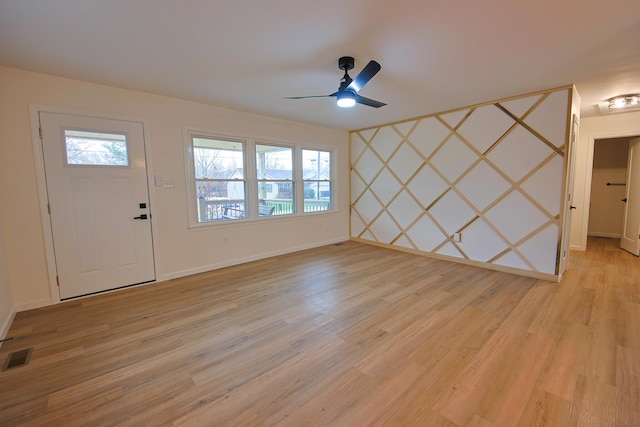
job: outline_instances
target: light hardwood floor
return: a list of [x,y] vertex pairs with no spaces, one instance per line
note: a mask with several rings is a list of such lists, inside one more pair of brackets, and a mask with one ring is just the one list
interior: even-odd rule
[[163,283],[106,294],[18,314],[8,335],[15,338],[0,348],[0,361],[10,352],[33,346],[30,364],[0,373],[0,425],[65,426],[87,425],[302,426],[640,426],[640,260],[618,249],[615,241],[594,238],[586,253],[573,252],[569,271],[558,284],[436,260],[352,242],[295,253]]

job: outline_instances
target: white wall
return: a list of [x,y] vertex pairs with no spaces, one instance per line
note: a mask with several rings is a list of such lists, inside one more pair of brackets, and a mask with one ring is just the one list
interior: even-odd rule
[[[5,241],[3,237],[3,230],[0,226],[0,339],[5,338],[15,312],[13,297],[9,280],[8,268],[6,258]],[[0,209],[0,223],[1,225],[2,209]]]
[[[0,66],[0,120],[0,178],[2,182],[0,201],[9,280],[15,303],[19,310],[49,304],[52,299],[48,277],[31,131],[29,105],[43,105],[139,120],[144,122],[149,133],[146,138],[151,174],[175,179],[175,190],[150,186],[158,281],[271,255],[348,239],[349,200],[348,195],[348,132],[276,119],[167,97],[8,68]],[[225,135],[261,138],[266,140],[312,144],[335,148],[337,165],[335,213],[273,219],[265,222],[232,224],[193,231],[188,230],[184,165],[183,126],[208,130]],[[2,284],[1,292],[9,293]]]
[[574,205],[576,209],[573,213],[571,228],[571,249],[578,250],[586,250],[592,171],[594,141],[598,139],[613,138],[640,135],[640,111],[634,112],[618,113],[605,116],[589,117],[581,119],[576,155],[576,164],[574,188]]

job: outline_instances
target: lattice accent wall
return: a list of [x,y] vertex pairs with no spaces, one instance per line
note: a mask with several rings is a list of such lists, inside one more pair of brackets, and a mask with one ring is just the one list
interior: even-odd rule
[[558,249],[560,238],[560,217],[563,186],[564,158],[569,122],[570,90],[562,89],[424,117],[409,121],[351,132],[351,234],[354,239],[402,249],[422,252],[450,258],[546,274],[557,274]]

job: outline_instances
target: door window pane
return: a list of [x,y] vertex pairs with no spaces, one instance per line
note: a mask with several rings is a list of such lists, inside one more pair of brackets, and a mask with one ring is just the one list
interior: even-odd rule
[[65,130],[65,147],[66,161],[67,165],[100,166],[117,166],[124,167],[129,166],[129,159],[125,134],[103,133],[87,131],[71,130]]

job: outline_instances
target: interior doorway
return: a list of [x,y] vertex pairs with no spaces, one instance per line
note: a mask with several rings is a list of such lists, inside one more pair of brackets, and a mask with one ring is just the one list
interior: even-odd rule
[[[629,143],[637,136],[627,136],[612,138],[603,138],[594,140],[593,162],[592,166],[591,193],[587,236],[592,237],[597,237],[615,239],[619,242],[623,231],[626,200],[628,169]],[[636,222],[640,223],[640,217]]]

